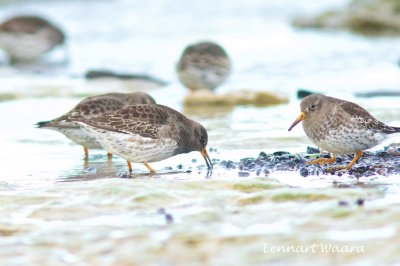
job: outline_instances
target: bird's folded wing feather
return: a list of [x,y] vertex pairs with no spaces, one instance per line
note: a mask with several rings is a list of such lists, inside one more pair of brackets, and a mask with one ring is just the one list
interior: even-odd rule
[[395,129],[392,127],[387,125],[373,117],[369,112],[360,106],[356,104],[349,102],[344,102],[340,104],[340,108],[344,111],[351,117],[353,121],[359,124],[359,126],[369,129],[373,131],[387,133],[394,133]]
[[115,112],[92,119],[84,120],[83,122],[94,127],[117,132],[129,134],[137,134],[144,137],[156,138],[159,130],[167,123],[168,117],[168,113],[160,107],[155,105],[135,105],[123,108]]

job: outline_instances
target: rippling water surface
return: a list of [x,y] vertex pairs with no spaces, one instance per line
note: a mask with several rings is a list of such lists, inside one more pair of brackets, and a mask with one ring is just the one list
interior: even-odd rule
[[[299,103],[295,96],[297,88],[305,88],[358,102],[378,118],[391,125],[400,125],[399,98],[356,99],[353,93],[385,89],[398,91],[400,86],[400,71],[397,65],[400,54],[400,38],[371,38],[356,36],[346,32],[333,32],[295,29],[290,26],[290,18],[298,14],[313,14],[323,9],[343,6],[348,1],[326,1],[318,4],[311,0],[283,1],[24,1],[1,5],[0,19],[19,13],[32,13],[44,15],[62,26],[68,36],[68,64],[57,64],[66,52],[60,49],[35,66],[0,66],[0,117],[1,163],[0,188],[0,265],[134,265],[151,264],[166,265],[187,264],[245,265],[309,263],[379,265],[398,262],[400,251],[400,201],[399,176],[374,176],[357,180],[352,176],[317,176],[304,178],[295,172],[273,173],[266,177],[239,177],[237,169],[227,170],[217,165],[210,177],[199,152],[181,155],[152,165],[159,173],[150,179],[145,167],[135,163],[133,178],[119,178],[121,174],[127,171],[125,161],[115,156],[109,162],[103,150],[90,151],[89,162],[83,161],[83,150],[55,131],[37,129],[33,126],[36,122],[57,117],[72,108],[83,96],[112,91],[128,91],[133,88],[119,82],[86,82],[83,77],[87,69],[102,68],[116,71],[148,74],[167,81],[170,85],[160,88],[146,90],[159,102],[177,109],[205,125],[209,133],[210,156],[215,159],[236,161],[245,157],[257,157],[260,151],[271,152],[278,151],[303,152],[310,144],[300,126],[287,133],[287,129],[299,113]],[[231,110],[185,110],[181,105],[186,92],[178,82],[174,72],[176,61],[186,44],[203,39],[215,40],[223,45],[231,56],[234,66],[232,76],[224,86],[218,89],[219,93],[243,89],[271,91],[286,95],[290,98],[289,104],[260,108],[250,106],[238,107]],[[316,252],[271,252],[273,246],[314,246]],[[324,245],[333,245],[343,250],[347,247],[362,247],[362,252],[336,252],[323,250]],[[395,137],[374,149],[399,141],[400,137]],[[356,204],[358,199],[364,199],[364,205]]]

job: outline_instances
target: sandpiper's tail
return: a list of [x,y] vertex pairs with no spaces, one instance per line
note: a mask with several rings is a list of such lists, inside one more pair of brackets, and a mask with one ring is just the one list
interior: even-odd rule
[[393,129],[394,129],[396,133],[400,133],[400,127],[393,127]]

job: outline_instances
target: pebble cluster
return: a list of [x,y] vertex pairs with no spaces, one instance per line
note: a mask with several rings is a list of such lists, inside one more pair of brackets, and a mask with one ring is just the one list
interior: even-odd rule
[[[270,173],[280,171],[297,171],[301,176],[306,177],[312,175],[333,175],[342,176],[346,171],[341,169],[335,171],[335,167],[348,165],[355,155],[346,155],[336,156],[337,161],[333,164],[320,166],[307,164],[307,162],[322,157],[329,158],[330,154],[321,154],[319,149],[308,147],[306,153],[294,154],[284,151],[279,151],[269,154],[261,152],[257,158],[242,158],[240,162],[226,161],[222,161],[218,164],[227,169],[238,169],[238,177],[246,177],[254,173],[258,176],[268,176]],[[347,171],[347,174],[354,176],[357,178],[378,175],[388,176],[389,175],[400,174],[400,148],[389,147],[385,147],[384,150],[373,152],[364,151],[363,155],[353,167]]]

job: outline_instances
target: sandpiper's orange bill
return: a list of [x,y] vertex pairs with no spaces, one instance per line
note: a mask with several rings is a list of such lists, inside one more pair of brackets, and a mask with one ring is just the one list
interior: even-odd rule
[[200,152],[201,152],[202,155],[206,162],[206,164],[208,168],[209,169],[213,168],[213,166],[210,158],[206,149],[206,147],[203,147]]
[[297,118],[289,128],[288,131],[289,131],[295,126],[303,120],[305,119],[305,115],[304,112],[301,112],[299,116]]

